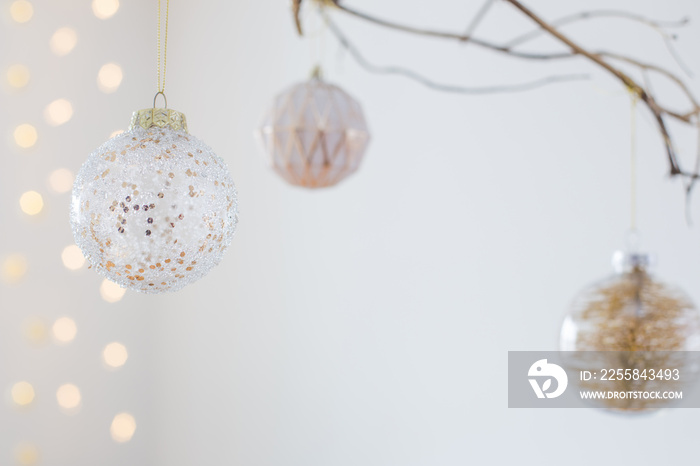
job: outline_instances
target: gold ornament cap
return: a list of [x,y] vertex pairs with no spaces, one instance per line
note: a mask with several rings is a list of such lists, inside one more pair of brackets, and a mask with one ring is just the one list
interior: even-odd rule
[[[183,113],[167,108],[167,100],[162,92],[158,92],[154,99],[154,106],[151,108],[139,110],[133,113],[129,129],[130,130],[138,126],[148,129],[154,126],[160,128],[169,127],[175,130],[181,130],[188,133],[186,117]],[[155,106],[158,95],[162,95],[165,101],[165,108],[157,108]]]

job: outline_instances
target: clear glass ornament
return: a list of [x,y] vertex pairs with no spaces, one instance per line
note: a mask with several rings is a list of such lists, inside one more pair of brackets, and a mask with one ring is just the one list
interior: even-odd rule
[[173,110],[153,108],[135,112],[129,130],[107,141],[90,155],[77,176],[74,184],[71,209],[71,223],[75,241],[91,264],[99,273],[124,287],[140,292],[155,293],[178,290],[204,276],[220,261],[234,234],[238,217],[237,193],[231,176],[224,162],[204,143],[188,133],[185,116]]
[[[613,389],[628,392],[639,391],[674,390],[694,384],[698,374],[698,358],[690,351],[700,351],[700,314],[691,300],[683,291],[659,281],[649,273],[650,255],[618,252],[613,257],[614,275],[586,289],[576,297],[562,325],[560,336],[560,350],[580,352],[567,355],[569,369],[594,371],[625,369],[641,371],[645,368],[664,369],[678,368],[684,373],[681,381],[640,378],[604,382],[596,378],[578,382],[581,388],[604,391]],[[622,400],[597,400],[589,402],[596,406],[626,413],[649,412],[666,406],[671,400],[633,398]]]
[[565,351],[700,351],[700,314],[688,296],[680,290],[658,281],[649,274],[650,256],[642,254],[633,254],[618,252],[613,258],[615,275],[583,291],[575,300],[563,323],[560,338],[560,349]]
[[370,138],[361,105],[341,88],[325,82],[316,71],[310,80],[293,86],[276,97],[256,135],[261,143],[269,165],[288,182],[294,185],[310,188],[321,188],[335,185],[352,174],[358,169],[366,151]]

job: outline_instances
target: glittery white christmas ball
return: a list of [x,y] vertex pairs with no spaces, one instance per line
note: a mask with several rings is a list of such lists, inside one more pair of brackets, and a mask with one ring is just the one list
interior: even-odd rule
[[92,153],[81,169],[74,184],[71,212],[71,223],[76,243],[94,268],[109,279],[132,290],[153,293],[178,290],[202,277],[220,261],[232,238],[236,227],[238,210],[236,189],[225,163],[206,144],[187,133],[184,115],[172,110],[148,109],[135,113],[130,130],[109,140]]
[[287,181],[292,184],[309,188],[316,188],[332,186],[345,179],[359,168],[369,142],[370,137],[361,105],[341,88],[324,81],[316,74],[309,81],[293,86],[276,97],[256,135],[261,143],[270,166]]

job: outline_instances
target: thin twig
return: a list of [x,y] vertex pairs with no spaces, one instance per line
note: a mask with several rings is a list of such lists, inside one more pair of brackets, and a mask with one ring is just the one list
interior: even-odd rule
[[303,36],[303,31],[300,17],[301,11],[301,4],[302,0],[291,0],[291,6],[296,29],[299,36]]
[[[692,215],[691,210],[692,192],[695,185],[696,178],[689,178],[685,183],[685,206],[686,222],[690,227],[692,224]],[[696,158],[694,172],[696,174],[700,173],[700,120],[696,121],[697,130],[696,153]]]
[[[578,22],[585,20],[601,18],[618,18],[633,21],[649,27],[661,36],[665,46],[671,56],[678,65],[688,76],[692,76],[692,72],[679,55],[673,44],[674,36],[667,33],[664,28],[683,27],[689,23],[689,18],[686,17],[676,21],[656,21],[634,13],[624,11],[612,10],[597,10],[593,11],[587,11],[565,16],[548,23],[555,28]],[[543,35],[547,32],[540,27],[529,32],[516,37],[505,43],[504,45],[509,48],[514,48]]]
[[466,37],[471,37],[492,6],[495,0],[486,0],[473,18],[463,35]]
[[688,77],[693,77],[693,72],[678,53],[676,49],[673,45],[672,39],[668,36],[664,34],[663,38],[667,49],[670,54],[674,60],[678,65],[684,72]]
[[[682,116],[683,120],[692,115],[697,115],[700,111],[700,105],[692,93],[681,79],[672,73],[656,65],[643,62],[626,56],[611,52],[606,52],[602,51],[596,53],[596,55],[622,61],[635,66],[642,70],[653,71],[666,77],[674,82],[686,96],[692,104],[693,108],[685,113],[675,112]],[[650,91],[649,83],[645,83],[645,87]]]
[[[587,11],[564,16],[549,23],[552,27],[558,27],[585,20],[601,18],[616,18],[634,21],[650,27],[665,37],[668,36],[662,28],[682,27],[688,24],[689,19],[685,18],[675,21],[658,21],[652,20],[640,15],[624,11],[612,10],[596,10],[594,11]],[[508,47],[513,47],[520,45],[546,33],[541,27],[516,37],[503,44]]]
[[370,72],[378,74],[386,74],[401,75],[418,82],[430,88],[444,92],[470,94],[509,93],[527,91],[555,83],[589,79],[588,75],[581,74],[567,75],[554,75],[531,81],[517,84],[479,87],[468,87],[438,83],[410,69],[396,66],[378,66],[370,63],[342,32],[327,16],[323,16],[330,30],[336,37],[339,42],[361,66]]

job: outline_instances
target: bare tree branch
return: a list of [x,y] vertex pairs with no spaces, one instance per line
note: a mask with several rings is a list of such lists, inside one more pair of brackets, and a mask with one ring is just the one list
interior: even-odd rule
[[[339,3],[338,0],[321,0],[323,4],[330,4],[338,9],[351,15],[378,25],[403,32],[431,37],[456,40],[462,42],[467,42],[519,58],[538,60],[553,60],[570,58],[582,55],[574,51],[548,53],[526,52],[517,51],[508,46],[495,44],[470,36],[450,32],[422,29],[391,22],[387,20],[374,17],[367,14],[352,9]],[[686,114],[680,114],[663,108],[663,113],[667,113],[672,116],[685,122],[689,122],[689,116]],[[626,59],[630,64],[635,60],[616,53],[617,59]],[[672,75],[671,72],[664,70],[664,74]],[[674,81],[681,82],[680,78],[675,77]],[[543,28],[546,32],[552,33]],[[657,67],[657,71],[662,69]]]
[[[700,110],[700,106],[694,96],[683,81],[675,75],[664,69],[656,65],[643,62],[626,56],[611,52],[606,52],[602,51],[595,54],[599,56],[621,61],[637,67],[643,70],[653,71],[673,81],[681,90],[692,104],[693,108],[685,113],[677,112],[683,120],[689,119],[693,115],[697,115]],[[649,83],[645,83],[645,86],[650,93]]]
[[[638,22],[651,27],[661,34],[669,50],[680,66],[684,67],[672,46],[672,37],[663,28],[678,27],[687,23],[687,19],[673,22],[655,21],[633,13],[608,10],[586,12],[568,16],[549,23],[518,0],[504,0],[538,25],[537,30],[515,38],[503,45],[478,38],[472,34],[495,0],[487,0],[478,11],[464,34],[409,26],[373,16],[346,6],[338,0],[312,0],[321,7],[331,7],[356,18],[380,26],[410,34],[467,43],[516,58],[538,61],[551,61],[581,56],[613,76],[642,101],[654,118],[665,146],[671,175],[679,175],[688,181],[687,192],[691,191],[695,182],[700,178],[700,150],[698,154],[697,165],[693,172],[684,171],[680,166],[666,122],[668,118],[687,124],[696,125],[700,118],[700,105],[685,83],[675,74],[659,66],[617,53],[605,51],[591,52],[559,31],[556,27],[576,21],[598,17],[618,17]],[[368,72],[403,75],[433,89],[450,92],[472,93],[520,91],[563,80],[580,79],[582,75],[554,76],[533,82],[507,86],[496,86],[481,88],[464,87],[437,83],[409,69],[395,66],[379,66],[369,63],[333,23],[328,23],[342,45]],[[650,71],[668,79],[679,88],[687,98],[690,109],[680,112],[664,107],[655,99],[648,78]],[[517,50],[513,48],[541,34],[548,34],[567,48],[564,52],[537,52]],[[610,62],[622,62],[638,70],[644,79],[643,84],[639,84],[629,75]],[[298,7],[302,0],[293,0],[295,18],[298,18]]]
[[572,57],[569,52],[558,53],[536,53],[516,51],[504,46],[492,43],[472,36],[444,31],[438,31],[420,28],[399,24],[363,13],[340,4],[338,0],[333,0],[333,5],[338,9],[355,17],[375,24],[381,26],[408,33],[430,37],[456,40],[462,42],[466,42],[495,51],[505,53],[519,58],[539,60],[548,60]]
[[[587,11],[565,16],[550,22],[550,25],[555,28],[584,20],[603,18],[616,18],[633,21],[649,27],[659,34],[662,38],[667,49],[672,57],[683,71],[690,77],[692,73],[676,51],[672,41],[677,37],[668,33],[664,28],[676,28],[686,26],[689,22],[689,18],[686,17],[675,21],[661,21],[653,20],[637,14],[629,12],[616,10],[595,10],[593,11]],[[516,37],[505,44],[506,47],[513,48],[536,38],[546,33],[542,28],[538,28]]]
[[[616,18],[634,21],[650,27],[664,37],[669,37],[663,28],[681,27],[689,24],[689,19],[685,18],[675,21],[656,21],[630,12],[614,10],[597,10],[593,11],[586,11],[565,16],[550,22],[550,25],[555,28],[581,21],[600,18]],[[505,43],[506,47],[515,47],[542,35],[547,32],[539,27],[529,32],[518,36]]]
[[558,75],[548,76],[537,80],[521,83],[506,85],[475,87],[467,87],[438,83],[410,69],[396,66],[378,66],[369,62],[349,40],[329,17],[324,14],[324,19],[328,26],[339,42],[361,66],[370,72],[380,74],[401,75],[433,89],[445,92],[469,94],[510,93],[527,91],[555,83],[588,79],[587,75],[580,74],[570,75]]
[[523,13],[554,37],[570,48],[573,53],[587,58],[619,79],[622,83],[639,97],[646,105],[653,115],[655,119],[666,146],[671,175],[678,175],[682,173],[677,158],[667,127],[664,120],[664,113],[686,122],[688,122],[681,116],[660,108],[652,96],[641,86],[625,73],[611,65],[600,56],[586,50],[551,26],[518,0],[505,0]]

